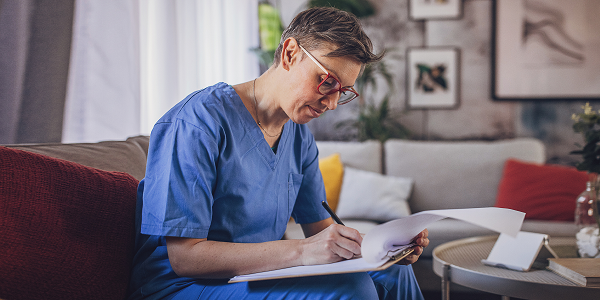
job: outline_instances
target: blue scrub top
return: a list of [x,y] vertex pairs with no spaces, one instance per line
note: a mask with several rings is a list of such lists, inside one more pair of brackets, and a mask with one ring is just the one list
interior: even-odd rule
[[275,154],[271,149],[253,118],[233,88],[225,83],[220,83],[192,94],[176,105],[157,122],[151,133],[146,174],[138,189],[136,252],[133,269],[131,285],[132,299],[151,294],[157,298],[173,293],[193,282],[198,283],[203,280],[178,277],[173,271],[168,260],[164,236],[199,238],[228,242],[262,242],[282,239],[290,215],[299,223],[316,222],[330,217],[319,203],[326,198],[321,174],[318,167],[318,153],[313,136],[307,127],[288,121],[285,125]]

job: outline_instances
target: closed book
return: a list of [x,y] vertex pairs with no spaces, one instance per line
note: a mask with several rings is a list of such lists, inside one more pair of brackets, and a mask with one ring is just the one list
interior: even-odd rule
[[582,286],[591,287],[600,287],[600,258],[551,258],[549,261],[548,269]]

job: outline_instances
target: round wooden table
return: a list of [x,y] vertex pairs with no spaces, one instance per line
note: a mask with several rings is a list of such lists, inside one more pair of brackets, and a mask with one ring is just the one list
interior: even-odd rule
[[[445,243],[435,248],[433,252],[433,271],[442,278],[442,299],[449,300],[449,283],[452,282],[475,289],[500,295],[505,299],[512,297],[527,299],[540,299],[544,300],[557,299],[575,299],[579,300],[590,299],[600,300],[600,288],[589,288],[580,286],[546,269],[534,269],[527,272],[522,272],[483,265],[481,260],[487,258],[495,243],[498,236],[486,236],[463,239]],[[549,243],[551,247],[575,245],[575,238],[551,238]]]

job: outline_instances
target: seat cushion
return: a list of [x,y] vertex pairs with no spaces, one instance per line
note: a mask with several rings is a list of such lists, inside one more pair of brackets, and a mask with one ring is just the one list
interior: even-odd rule
[[25,151],[0,147],[0,237],[0,299],[125,299],[134,244],[134,227],[137,180],[126,173],[102,171],[75,163]]

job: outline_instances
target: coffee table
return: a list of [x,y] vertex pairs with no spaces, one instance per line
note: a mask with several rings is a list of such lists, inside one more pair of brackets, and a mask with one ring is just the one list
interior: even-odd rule
[[[522,272],[483,265],[481,260],[487,258],[498,236],[486,236],[458,240],[442,244],[433,250],[433,271],[442,278],[442,299],[449,300],[450,296],[449,284],[451,282],[475,289],[500,295],[505,299],[512,297],[527,299],[540,299],[544,300],[557,299],[575,299],[579,300],[588,299],[600,300],[600,288],[589,288],[580,286],[546,269],[534,269],[528,272]],[[550,237],[550,247],[557,247],[569,245],[575,245],[575,238],[558,237],[554,238]]]

